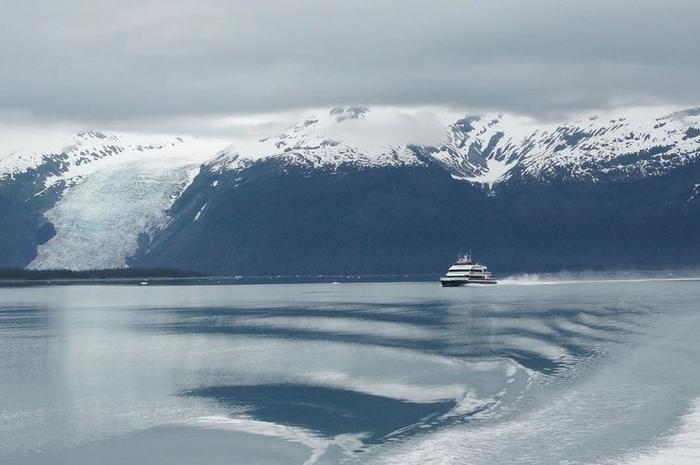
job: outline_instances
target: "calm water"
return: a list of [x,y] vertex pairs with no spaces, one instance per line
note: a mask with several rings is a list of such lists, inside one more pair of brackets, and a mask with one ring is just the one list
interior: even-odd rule
[[513,283],[484,288],[443,289],[434,283],[201,286],[83,286],[0,289],[0,464],[332,464],[336,463],[577,464],[700,463],[700,281],[643,281],[606,283]]

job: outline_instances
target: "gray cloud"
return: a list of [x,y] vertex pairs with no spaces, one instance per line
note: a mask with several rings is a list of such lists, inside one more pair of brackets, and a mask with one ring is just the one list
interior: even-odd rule
[[26,113],[42,120],[69,120],[95,122],[189,118],[205,115],[276,111],[298,108],[349,104],[434,105],[519,112],[536,116],[629,104],[667,104],[695,105],[700,103],[700,42],[697,31],[700,5],[696,0],[657,1],[643,0],[525,0],[385,1],[375,0],[337,1],[123,0],[119,2],[88,0],[26,0],[4,2],[0,19],[0,113]]

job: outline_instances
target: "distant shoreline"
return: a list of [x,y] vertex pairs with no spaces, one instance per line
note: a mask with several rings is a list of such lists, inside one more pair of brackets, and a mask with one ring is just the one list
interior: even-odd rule
[[34,281],[57,280],[79,280],[112,279],[169,278],[182,278],[205,277],[209,274],[182,270],[163,269],[125,268],[94,269],[84,270],[56,269],[40,270],[13,268],[0,268],[0,281]]
[[[266,276],[214,275],[180,270],[119,268],[103,270],[34,270],[0,269],[0,287],[28,287],[54,285],[210,285],[275,284],[334,283],[411,282],[437,282],[441,273],[408,274],[286,275]],[[672,270],[602,270],[514,273],[500,273],[495,277],[503,284],[549,284],[573,282],[620,282],[642,280],[700,280],[700,269],[679,269]]]
[[53,274],[49,275],[44,274],[42,270],[26,270],[30,271],[42,271],[42,273],[22,274],[22,276],[9,276],[0,269],[0,287],[15,287],[24,286],[97,284],[132,285],[204,285],[237,284],[279,284],[371,282],[417,282],[436,281],[440,274],[424,274],[416,275],[400,274],[378,275],[335,275],[251,276],[210,275],[182,272],[154,274],[136,274],[129,276],[118,273],[102,273],[76,272],[77,276],[68,274],[64,275]]

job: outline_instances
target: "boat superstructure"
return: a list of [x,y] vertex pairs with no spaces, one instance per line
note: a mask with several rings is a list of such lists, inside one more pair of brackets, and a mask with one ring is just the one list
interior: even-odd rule
[[477,263],[473,261],[470,254],[458,256],[457,260],[448,270],[445,276],[441,277],[440,280],[443,287],[452,287],[461,286],[467,284],[495,284],[498,282],[490,276],[491,274],[484,265]]

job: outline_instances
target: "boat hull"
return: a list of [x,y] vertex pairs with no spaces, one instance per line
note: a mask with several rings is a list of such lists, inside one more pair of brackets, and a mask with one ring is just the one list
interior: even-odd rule
[[481,285],[497,284],[497,281],[494,279],[468,279],[462,278],[458,279],[450,278],[441,278],[441,283],[442,287],[456,287],[463,286],[468,284],[470,285],[474,284]]

